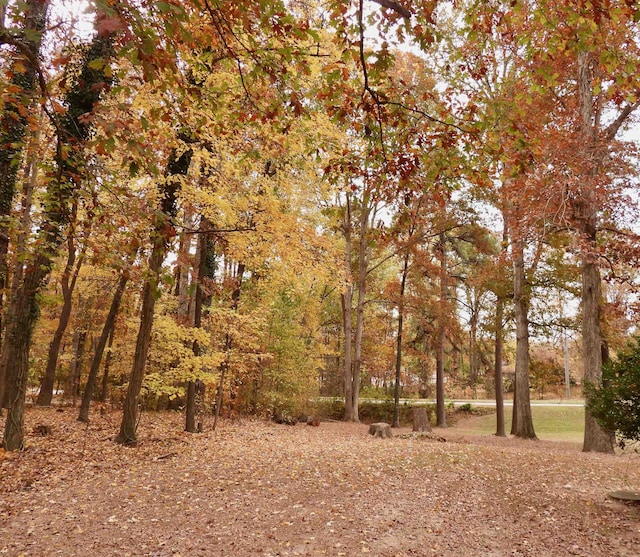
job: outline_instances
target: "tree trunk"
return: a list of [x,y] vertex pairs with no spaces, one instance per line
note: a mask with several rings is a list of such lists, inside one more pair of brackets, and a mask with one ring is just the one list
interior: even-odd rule
[[[601,157],[597,152],[597,132],[594,123],[593,67],[593,53],[584,51],[578,54],[578,94],[580,117],[580,132],[585,162],[584,183],[580,197],[575,201],[579,231],[582,235],[584,243],[581,268],[582,280],[582,329],[584,380],[596,385],[600,384],[602,376],[602,349],[603,341],[601,331],[601,282],[597,252],[597,227],[599,206],[596,200],[595,180],[599,171],[598,164]],[[584,452],[593,451],[613,454],[613,436],[605,432],[591,415],[587,407],[585,411],[585,430],[583,448]],[[615,131],[610,135],[615,136]]]
[[404,258],[399,297],[398,310],[398,324],[396,348],[395,380],[394,391],[394,405],[393,422],[392,427],[399,427],[399,407],[402,358],[403,325],[404,309],[404,298],[410,253],[407,251]]
[[354,355],[353,368],[352,397],[352,407],[353,413],[351,421],[359,422],[359,395],[361,379],[362,357],[362,342],[364,330],[364,309],[367,280],[367,273],[370,256],[370,249],[368,243],[368,234],[370,210],[368,199],[366,196],[361,209],[360,226],[360,233],[358,255],[358,269],[357,292],[356,315],[356,325],[353,350]]
[[107,397],[108,393],[108,387],[109,373],[112,357],[112,348],[114,340],[115,332],[115,323],[114,323],[109,333],[109,337],[107,349],[107,353],[102,380],[101,389],[101,393],[99,399],[102,403],[106,402]]
[[514,435],[521,438],[536,439],[532,418],[529,391],[529,331],[528,312],[529,304],[524,265],[524,251],[522,239],[517,239],[513,244],[514,292],[514,308],[516,320],[516,354],[515,377],[514,412]]
[[[196,256],[197,268],[196,288],[194,298],[193,327],[200,327],[202,322],[202,309],[204,297],[203,284],[208,256],[208,239],[206,231],[209,228],[207,219],[202,218]],[[185,431],[192,433],[201,432],[202,429],[196,427],[196,400],[197,392],[195,380],[190,380],[187,386],[187,395],[185,419]],[[200,354],[200,347],[197,341],[193,342],[193,353],[197,358]]]
[[412,432],[428,432],[432,431],[426,407],[413,407],[413,423]]
[[78,395],[83,362],[87,339],[87,332],[83,330],[77,330],[74,335],[74,358],[70,367],[70,372],[67,383],[67,387],[65,391],[65,397],[71,398],[73,407],[75,408],[77,396]]
[[445,232],[440,232],[439,238],[438,255],[440,262],[440,309],[438,319],[437,350],[436,355],[436,427],[447,427],[445,399],[445,372],[444,368],[445,356],[446,334],[446,319],[445,315],[448,296],[447,275],[446,240]]
[[148,269],[148,276],[143,287],[141,315],[133,363],[126,396],[123,406],[123,414],[119,432],[115,440],[118,443],[128,446],[137,446],[137,426],[139,395],[142,385],[153,323],[155,305],[159,283],[159,273],[166,254],[168,238],[161,233],[162,228],[157,228],[152,253],[149,260]]
[[8,315],[5,342],[0,365],[4,368],[12,367],[14,379],[7,390],[8,398],[8,409],[3,440],[3,448],[8,451],[18,450],[23,447],[24,431],[24,406],[27,388],[29,352],[33,330],[39,314],[37,296],[51,268],[51,258],[41,254],[26,270],[22,288],[12,300]]
[[11,64],[11,84],[17,91],[11,95],[3,107],[3,111],[0,121],[0,200],[0,285],[6,285],[7,269],[6,259],[9,242],[7,218],[11,212],[18,173],[21,167],[20,160],[24,147],[28,124],[31,117],[30,108],[36,95],[38,67],[32,62],[39,60],[42,36],[46,26],[47,15],[50,2],[45,0],[25,0],[23,9],[24,16],[21,43],[25,50],[16,50],[12,54],[13,60]]
[[[212,428],[215,431],[220,413],[223,400],[223,395],[225,379],[230,367],[230,353],[232,346],[232,338],[230,333],[227,333],[225,341],[225,359],[220,366],[220,375],[218,389],[216,395],[216,402],[214,420]],[[236,285],[232,294],[232,301],[231,310],[237,310],[241,292],[242,281],[245,269],[244,264],[240,263],[237,270],[236,277]]]
[[[597,385],[601,382],[602,372],[602,337],[600,327],[600,312],[601,286],[599,269],[594,256],[584,255],[582,265],[582,326],[584,377],[584,381]],[[606,453],[613,453],[613,436],[603,430],[587,408],[585,410],[585,432],[583,446],[583,451],[587,452],[591,451]]]
[[344,347],[343,374],[343,391],[345,403],[344,421],[354,421],[353,392],[353,347],[352,343],[353,337],[352,309],[353,301],[353,292],[351,266],[352,252],[352,230],[350,196],[347,193],[345,212],[345,216],[343,222],[343,232],[345,239],[345,283],[344,291],[341,296],[341,302],[343,322]]
[[123,414],[119,432],[115,439],[116,442],[128,446],[137,446],[137,425],[139,396],[143,381],[154,317],[155,304],[157,299],[161,268],[166,254],[169,240],[173,234],[173,230],[170,220],[175,216],[176,208],[176,195],[180,185],[180,177],[187,174],[192,156],[192,150],[187,150],[178,159],[174,149],[167,166],[166,178],[163,187],[163,197],[161,202],[160,211],[157,215],[153,237],[153,246],[148,265],[148,277],[145,281],[143,289],[141,315],[133,363],[127,392],[123,406]]
[[495,326],[496,331],[494,360],[495,382],[496,416],[497,421],[496,426],[496,436],[506,437],[505,425],[504,402],[503,379],[502,354],[503,354],[503,336],[504,302],[503,298],[499,296],[496,303]]
[[[17,92],[4,104],[0,124],[0,306],[3,305],[3,292],[7,284],[7,256],[9,244],[9,233],[8,218],[11,212],[18,173],[21,167],[21,160],[29,119],[27,107],[31,107],[37,89],[36,82],[38,68],[32,62],[38,60],[42,41],[42,36],[46,26],[49,2],[44,0],[26,0],[24,4],[24,16],[21,42],[25,51],[16,50],[13,55],[11,84],[16,87]],[[10,403],[7,397],[8,387],[16,381],[16,376],[8,377],[12,369],[0,365],[0,415],[3,407],[8,407]],[[23,66],[24,70],[13,67],[17,65]],[[35,168],[31,174],[35,178]]]
[[[76,248],[72,230],[68,238],[68,250],[67,261],[61,277],[61,285],[63,296],[63,304],[57,327],[49,346],[47,363],[41,383],[37,401],[37,406],[47,406],[51,405],[53,394],[56,370],[60,351],[60,347],[70,319],[72,308],[72,297],[80,270],[83,262],[86,245],[86,241],[76,263]],[[72,209],[72,220],[75,220],[77,211],[77,201]]]
[[[113,340],[112,334],[115,326],[115,322],[121,302],[129,277],[128,270],[124,270],[121,275],[106,319],[94,353],[91,366],[84,391],[78,419],[79,421],[89,423],[89,412],[90,406],[96,386],[100,365],[105,348],[109,339]],[[107,370],[105,365],[105,377],[107,377]]]

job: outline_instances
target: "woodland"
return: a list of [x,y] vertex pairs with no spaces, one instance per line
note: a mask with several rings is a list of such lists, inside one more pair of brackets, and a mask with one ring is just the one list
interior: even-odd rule
[[[204,433],[221,417],[255,416],[287,421],[312,412],[319,397],[341,397],[344,422],[358,422],[361,398],[391,397],[397,402],[392,424],[399,427],[398,400],[411,396],[435,399],[434,425],[447,426],[446,399],[456,396],[496,398],[497,436],[506,436],[504,397],[513,398],[512,436],[535,440],[530,400],[534,394],[563,395],[572,383],[600,385],[604,364],[633,338],[638,309],[638,118],[640,103],[640,6],[633,0],[414,0],[216,0],[116,1],[12,0],[0,2],[0,279],[2,283],[0,394],[4,415],[3,448],[7,454],[25,447],[27,408],[64,405],[85,423],[117,414],[112,433],[117,446],[137,447],[143,410],[180,410],[185,432]],[[614,437],[586,409],[584,452],[613,453]],[[566,382],[564,360],[573,368]]]

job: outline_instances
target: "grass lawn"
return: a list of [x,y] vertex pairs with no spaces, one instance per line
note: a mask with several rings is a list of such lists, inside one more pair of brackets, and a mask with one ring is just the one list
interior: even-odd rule
[[[532,410],[534,427],[536,434],[541,440],[558,441],[582,443],[584,433],[584,407],[580,406],[537,406],[533,405]],[[460,432],[477,435],[494,434],[496,430],[496,414],[484,415],[460,422],[455,428]],[[511,407],[505,407],[506,430],[508,434],[511,426]]]

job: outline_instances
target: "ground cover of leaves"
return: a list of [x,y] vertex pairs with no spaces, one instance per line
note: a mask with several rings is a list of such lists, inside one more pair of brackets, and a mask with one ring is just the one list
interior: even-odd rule
[[[32,409],[27,412],[27,450],[19,453],[0,453],[0,555],[65,556],[330,556],[640,556],[640,509],[607,499],[608,490],[640,489],[639,456],[611,456],[581,453],[577,446],[548,442],[461,436],[453,428],[435,431],[444,441],[397,431],[393,439],[376,439],[368,435],[366,425],[322,422],[319,427],[279,425],[257,421],[222,422],[217,431],[193,435],[182,432],[182,417],[177,413],[143,414],[139,428],[141,446],[127,449],[111,442],[119,423],[119,414],[96,415],[88,427],[75,421],[75,410]],[[51,425],[53,434],[41,438],[32,430],[37,423]]]

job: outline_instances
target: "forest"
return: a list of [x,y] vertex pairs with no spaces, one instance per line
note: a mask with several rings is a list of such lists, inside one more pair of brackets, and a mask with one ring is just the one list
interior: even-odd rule
[[[0,398],[5,415],[2,446],[8,453],[25,447],[25,411],[32,406],[70,405],[84,424],[105,409],[117,409],[120,424],[112,432],[118,445],[137,446],[141,411],[182,410],[186,432],[202,432],[205,417],[257,416],[287,420],[309,412],[321,396],[344,400],[343,420],[358,423],[361,399],[386,398],[397,401],[408,396],[435,399],[434,424],[446,427],[447,400],[455,397],[496,399],[498,436],[506,436],[504,398],[513,399],[512,436],[534,440],[531,396],[563,397],[601,383],[603,365],[623,350],[636,332],[639,275],[638,166],[640,87],[640,6],[633,0],[356,0],[93,0],[12,0],[0,2],[0,280],[2,284]],[[611,454],[615,437],[586,408],[584,450]]]

